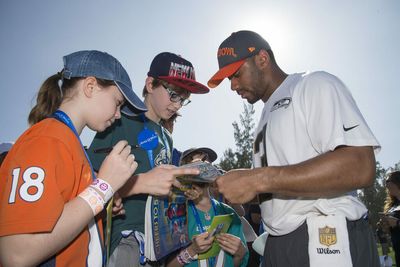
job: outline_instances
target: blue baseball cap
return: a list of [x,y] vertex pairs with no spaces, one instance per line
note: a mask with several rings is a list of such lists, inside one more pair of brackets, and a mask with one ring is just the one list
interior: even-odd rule
[[125,104],[121,107],[121,112],[131,116],[140,113],[147,111],[147,109],[145,105],[135,93],[132,88],[131,81],[128,74],[119,61],[115,58],[107,53],[94,50],[84,50],[69,54],[63,57],[64,64],[64,68],[62,72],[62,79],[69,79],[73,77],[84,77],[93,76],[97,78],[112,81],[114,82],[124,96],[126,100]]

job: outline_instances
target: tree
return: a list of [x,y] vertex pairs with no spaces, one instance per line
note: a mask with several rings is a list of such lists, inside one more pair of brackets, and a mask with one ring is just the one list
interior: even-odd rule
[[368,210],[369,214],[369,220],[372,227],[376,230],[376,225],[379,220],[379,212],[383,211],[384,204],[387,194],[385,185],[385,181],[387,173],[397,170],[400,170],[400,162],[394,165],[394,167],[390,167],[386,169],[382,167],[378,160],[376,163],[376,175],[374,183],[372,186],[359,191],[358,195],[361,201],[364,203]]
[[378,160],[376,163],[376,175],[375,180],[373,185],[369,187],[359,191],[358,195],[361,201],[364,203],[368,210],[369,221],[372,227],[375,229],[376,225],[379,220],[379,212],[383,211],[384,202],[386,198],[386,190],[384,181],[386,174],[387,170],[381,166]]
[[227,171],[232,169],[243,168],[250,168],[252,165],[252,149],[254,138],[254,128],[255,124],[253,120],[253,116],[255,112],[253,105],[244,103],[244,109],[242,114],[240,114],[240,126],[236,121],[232,123],[234,130],[234,136],[236,148],[234,152],[231,148],[225,150],[222,158],[219,164],[221,168]]

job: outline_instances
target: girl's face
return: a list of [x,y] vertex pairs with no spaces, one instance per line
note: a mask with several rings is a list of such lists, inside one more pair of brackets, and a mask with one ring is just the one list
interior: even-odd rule
[[120,110],[125,101],[124,97],[116,85],[109,86],[105,87],[101,87],[97,84],[97,88],[94,88],[92,105],[90,114],[87,120],[88,127],[93,130],[100,132],[104,131],[108,127],[112,125],[116,119],[121,119],[121,112]]
[[180,109],[182,108],[184,102],[189,98],[190,94],[188,91],[184,90],[172,85],[164,82],[158,86],[151,89],[146,97],[148,101],[147,101],[150,118],[156,120],[157,123],[160,119],[167,120],[172,116]]

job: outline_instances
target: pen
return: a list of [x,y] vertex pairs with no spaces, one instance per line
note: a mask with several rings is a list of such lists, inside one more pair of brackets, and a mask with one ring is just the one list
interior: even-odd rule
[[[94,149],[94,153],[110,153],[112,151],[113,147],[106,147],[102,148]],[[137,148],[141,148],[140,147],[139,145],[134,145],[130,147],[133,149]]]

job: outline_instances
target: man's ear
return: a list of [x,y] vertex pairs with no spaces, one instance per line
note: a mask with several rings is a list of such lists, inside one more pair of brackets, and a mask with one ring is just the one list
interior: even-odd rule
[[261,49],[256,57],[256,63],[258,67],[262,69],[269,65],[270,63],[270,56],[266,50],[262,49]]
[[83,91],[86,97],[92,97],[93,93],[97,88],[97,81],[95,77],[91,76],[84,78],[83,87]]

